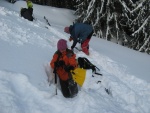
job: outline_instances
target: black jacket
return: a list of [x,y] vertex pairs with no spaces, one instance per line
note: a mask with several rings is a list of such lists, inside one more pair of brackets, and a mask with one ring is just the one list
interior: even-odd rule
[[32,17],[33,12],[33,8],[30,8],[26,9],[28,8],[24,8],[22,9],[21,10],[21,16],[24,17],[24,18],[30,20],[28,21],[33,21],[33,15]]

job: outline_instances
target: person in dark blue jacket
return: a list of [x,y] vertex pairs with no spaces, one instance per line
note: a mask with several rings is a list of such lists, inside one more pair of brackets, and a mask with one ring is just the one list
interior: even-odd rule
[[92,36],[93,32],[93,27],[91,25],[82,23],[76,23],[72,25],[68,26],[70,27],[66,27],[64,28],[64,32],[65,32],[71,35],[69,39],[69,41],[72,41],[73,39],[73,45],[72,43],[71,49],[75,49],[73,48],[75,47],[77,43],[81,43],[81,47],[83,52],[87,55],[89,55],[89,42]]

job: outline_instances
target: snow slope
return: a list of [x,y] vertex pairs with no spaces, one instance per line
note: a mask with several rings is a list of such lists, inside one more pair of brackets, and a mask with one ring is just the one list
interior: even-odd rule
[[[69,35],[63,32],[64,27],[71,24],[75,18],[73,15],[73,11],[69,10],[56,8],[52,7],[42,6],[34,4],[34,14],[37,19],[36,21],[31,22],[20,17],[19,14],[20,7],[26,7],[26,3],[23,1],[19,1],[14,4],[11,4],[6,1],[0,1],[0,74],[0,113],[70,113],[150,113],[150,79],[149,75],[150,59],[149,55],[128,49],[107,41],[93,37],[90,43],[90,56],[87,56],[83,53],[75,50],[77,57],[82,56],[86,57],[93,63],[100,68],[103,75],[103,77],[94,75],[93,78],[91,70],[88,70],[85,84],[80,90],[78,95],[75,98],[69,99],[64,98],[58,87],[58,95],[55,95],[55,85],[48,85],[47,78],[45,71],[45,66],[47,70],[50,61],[54,53],[57,49],[56,47],[57,41],[61,38],[68,40]],[[52,26],[50,27],[46,24],[43,18],[46,15]],[[104,88],[110,89],[113,95],[108,95]],[[72,43],[68,42],[69,48]],[[102,81],[101,83],[97,83],[97,81]]]

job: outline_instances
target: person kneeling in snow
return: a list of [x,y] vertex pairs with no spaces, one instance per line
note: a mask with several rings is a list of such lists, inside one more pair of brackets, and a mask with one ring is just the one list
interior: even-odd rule
[[26,0],[27,6],[29,8],[21,8],[20,15],[21,13],[21,17],[25,17],[23,18],[30,20],[28,21],[33,21],[34,17],[33,19],[33,5],[31,1],[30,0]]
[[71,98],[77,95],[78,91],[78,88],[76,82],[75,83],[72,77],[72,75],[70,71],[75,69],[77,67],[76,56],[73,52],[73,51],[67,48],[67,41],[63,39],[60,39],[57,44],[57,46],[58,50],[54,53],[53,57],[50,63],[51,68],[54,69],[54,73],[58,75],[61,88],[62,93],[64,97],[69,98]]
[[81,47],[83,52],[87,55],[89,55],[89,42],[91,38],[93,33],[93,29],[91,25],[82,23],[75,23],[75,24],[68,26],[70,27],[66,27],[64,28],[64,32],[65,32],[71,35],[69,39],[69,41],[72,41],[73,39],[73,46],[72,44],[71,49],[74,49],[75,45],[76,47],[77,42],[80,43],[81,43]]

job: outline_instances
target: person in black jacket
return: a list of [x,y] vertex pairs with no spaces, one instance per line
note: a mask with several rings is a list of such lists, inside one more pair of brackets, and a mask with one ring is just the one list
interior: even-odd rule
[[33,15],[32,17],[33,12],[33,8],[27,8],[29,9],[25,8],[22,8],[21,11],[21,17],[25,17],[23,18],[30,20],[28,21],[33,21]]
[[21,12],[21,17],[25,17],[23,18],[30,20],[28,21],[33,21],[34,17],[33,19],[33,6],[31,1],[29,0],[26,1],[27,3],[28,8],[22,8],[20,14]]

